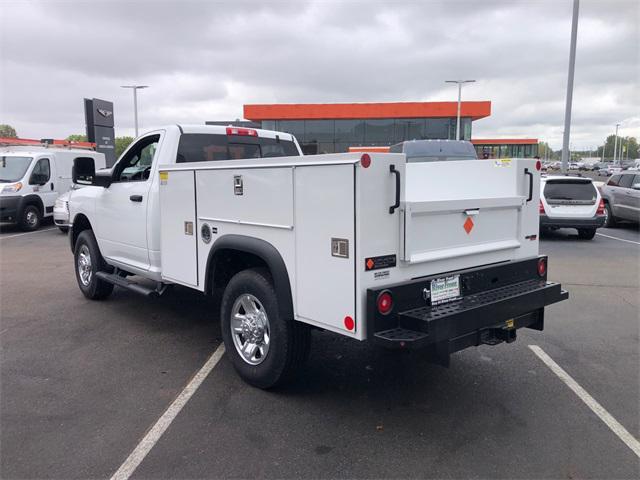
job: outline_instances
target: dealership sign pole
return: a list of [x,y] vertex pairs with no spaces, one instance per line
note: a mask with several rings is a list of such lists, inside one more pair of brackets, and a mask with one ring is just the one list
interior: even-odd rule
[[129,88],[133,90],[134,112],[134,121],[135,133],[135,137],[138,137],[138,120],[137,97],[137,90],[147,88],[149,87],[145,85],[128,85],[126,86],[121,86],[121,88]]

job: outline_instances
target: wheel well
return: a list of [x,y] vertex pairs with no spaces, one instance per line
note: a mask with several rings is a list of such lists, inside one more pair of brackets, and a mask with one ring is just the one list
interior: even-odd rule
[[92,230],[92,227],[87,217],[82,214],[78,214],[74,219],[73,223],[72,234],[73,234],[71,243],[72,247],[75,246],[76,241],[81,232],[85,230]]
[[272,278],[281,315],[285,318],[294,318],[293,301],[289,276],[284,260],[276,248],[265,240],[241,235],[227,234],[217,239],[209,252],[205,275],[205,292],[212,295],[216,288],[224,287],[234,274],[246,268],[265,267]]
[[214,289],[220,289],[224,288],[234,275],[239,272],[246,269],[260,267],[269,268],[266,262],[260,257],[254,254],[238,250],[224,248],[216,251],[211,260],[210,269],[209,293],[213,293]]
[[34,206],[39,209],[41,215],[44,215],[44,206],[42,201],[40,197],[33,195],[35,196],[29,196],[24,199],[21,210],[24,211],[25,208],[29,206]]

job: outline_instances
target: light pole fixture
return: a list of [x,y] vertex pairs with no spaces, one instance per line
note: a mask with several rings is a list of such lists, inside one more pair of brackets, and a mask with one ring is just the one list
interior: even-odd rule
[[618,135],[618,131],[620,124],[618,123],[617,122],[616,126],[614,142],[614,149],[613,164],[615,165],[617,162],[617,147]]
[[127,85],[125,86],[121,86],[121,88],[127,88],[132,89],[133,93],[134,109],[134,117],[135,135],[137,138],[138,134],[138,121],[137,98],[137,90],[147,88],[149,87],[146,85]]
[[573,9],[570,50],[568,76],[565,112],[563,140],[562,157],[562,172],[565,173],[567,172],[569,157],[569,145],[571,122],[571,116],[574,76],[578,20],[579,10],[579,0],[573,0]]
[[457,112],[456,135],[456,140],[460,140],[460,127],[461,105],[461,94],[462,84],[467,83],[473,83],[477,80],[446,80],[445,83],[454,83],[458,85],[458,91]]

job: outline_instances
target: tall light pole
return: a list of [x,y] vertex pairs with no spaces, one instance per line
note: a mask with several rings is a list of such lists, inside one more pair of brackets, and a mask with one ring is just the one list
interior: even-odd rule
[[445,83],[454,83],[458,85],[458,91],[457,112],[456,135],[456,140],[460,140],[460,127],[461,105],[461,89],[463,83],[473,83],[477,80],[446,80]]
[[617,123],[616,126],[614,144],[614,149],[613,164],[615,165],[617,162],[617,147],[618,133],[618,129],[620,125],[621,124]]
[[145,85],[128,85],[126,86],[121,86],[121,88],[127,88],[132,89],[133,93],[134,109],[134,116],[135,132],[135,136],[138,137],[138,121],[137,98],[137,90],[147,88],[149,87]]
[[572,98],[573,93],[574,73],[576,52],[577,30],[579,7],[579,0],[573,0],[573,10],[571,36],[569,65],[567,89],[565,113],[562,156],[562,172],[566,174],[569,160],[569,144],[571,120]]

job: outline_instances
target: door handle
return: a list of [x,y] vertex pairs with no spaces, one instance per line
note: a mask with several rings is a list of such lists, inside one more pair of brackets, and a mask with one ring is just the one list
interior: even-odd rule
[[54,188],[54,183],[51,183],[51,189],[53,192]]
[[400,203],[400,192],[401,184],[400,173],[395,167],[392,163],[390,166],[390,173],[395,175],[395,201],[393,205],[389,207],[389,214],[393,214],[398,207],[399,209]]
[[532,200],[533,188],[533,175],[526,167],[524,170],[525,175],[529,175],[529,187],[528,196],[526,200],[526,202],[528,202]]
[[141,195],[132,195],[128,198],[132,201],[135,202],[142,202],[143,198],[143,196]]

